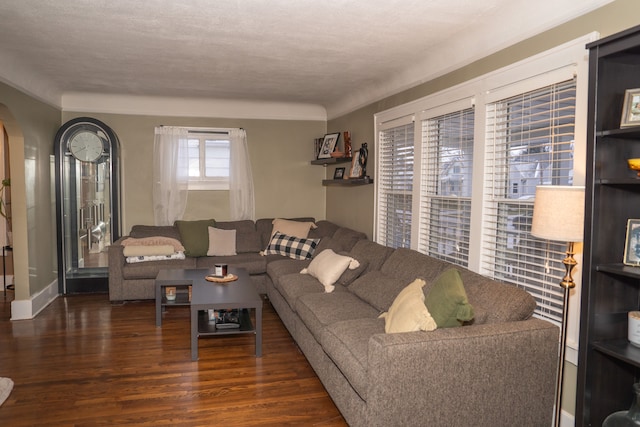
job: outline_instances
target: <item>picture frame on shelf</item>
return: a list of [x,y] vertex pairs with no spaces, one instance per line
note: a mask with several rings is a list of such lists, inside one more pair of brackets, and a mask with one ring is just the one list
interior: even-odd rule
[[623,108],[623,112],[621,120],[620,127],[623,128],[634,126],[640,126],[640,87],[635,89],[626,89],[625,94]]
[[335,169],[333,179],[344,179],[345,167],[339,167]]
[[623,264],[631,266],[640,266],[640,219],[628,219],[624,252],[624,259]]
[[317,159],[324,159],[331,158],[331,154],[335,149],[337,145],[338,141],[340,137],[340,131],[335,133],[329,133],[324,136],[322,146],[318,154]]
[[364,176],[364,172],[360,161],[361,152],[357,151],[353,153],[351,167],[349,173],[349,178],[361,178]]

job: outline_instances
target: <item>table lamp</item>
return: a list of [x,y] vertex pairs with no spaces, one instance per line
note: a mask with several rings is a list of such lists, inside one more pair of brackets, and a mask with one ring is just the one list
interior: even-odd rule
[[584,215],[584,186],[537,186],[536,190],[531,231],[531,235],[540,239],[567,242],[566,256],[563,261],[566,271],[559,285],[564,289],[563,300],[563,307],[560,342],[560,348],[557,373],[556,396],[554,419],[554,425],[559,427],[561,408],[564,362],[565,356],[567,319],[568,315],[569,293],[575,286],[572,276],[572,270],[578,264],[574,258],[574,243],[583,241]]

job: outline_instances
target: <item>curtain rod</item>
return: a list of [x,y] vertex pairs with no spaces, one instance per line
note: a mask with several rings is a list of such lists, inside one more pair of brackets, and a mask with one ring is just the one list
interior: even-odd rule
[[[225,135],[229,135],[229,131],[216,130],[205,128],[191,128],[185,127],[188,129],[188,133],[199,134],[214,134]],[[160,127],[164,127],[166,125],[160,125]],[[243,128],[239,128],[237,129],[244,130]]]

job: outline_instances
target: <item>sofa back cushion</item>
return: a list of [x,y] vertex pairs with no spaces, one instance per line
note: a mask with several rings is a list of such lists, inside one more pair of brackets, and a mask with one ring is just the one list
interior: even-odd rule
[[357,241],[349,253],[355,258],[362,263],[366,260],[367,266],[363,273],[380,270],[384,263],[394,250],[394,249],[366,239],[362,239]]
[[339,227],[334,233],[331,237],[334,242],[334,246],[336,247],[338,251],[350,251],[358,241],[362,240],[367,238],[366,234],[344,227]]
[[136,238],[143,238],[159,236],[167,237],[175,239],[180,240],[180,234],[178,230],[175,226],[165,226],[143,225],[134,225],[129,233],[129,237]]
[[204,220],[195,220],[191,221],[185,220],[176,220],[174,223],[178,229],[180,234],[180,240],[185,248],[185,255],[189,257],[199,257],[206,256],[209,248],[209,238],[208,227],[215,227],[217,222],[213,219],[208,219]]
[[348,290],[377,309],[380,312],[388,311],[396,297],[411,281],[398,276],[388,275],[379,271],[372,271],[362,275],[354,281],[348,286]]
[[237,221],[216,221],[216,228],[227,230],[236,230],[236,251],[238,254],[243,253],[257,253],[264,249],[262,242],[260,233],[256,231],[255,224],[252,220],[239,220]]
[[463,281],[469,302],[474,308],[476,315],[474,323],[493,323],[525,320],[531,317],[536,307],[536,301],[530,294],[523,289],[488,278],[464,268],[457,268]]
[[[255,221],[255,227],[256,231],[260,234],[261,238],[261,249],[266,248],[270,241],[272,236],[273,226],[273,222],[274,218],[262,218]],[[304,217],[300,218],[286,218],[292,221],[311,222],[315,222],[315,218],[309,217]]]

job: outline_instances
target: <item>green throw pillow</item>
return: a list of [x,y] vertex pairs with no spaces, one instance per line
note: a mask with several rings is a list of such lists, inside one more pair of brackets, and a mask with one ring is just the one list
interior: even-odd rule
[[462,322],[473,320],[474,315],[473,307],[468,302],[467,296],[459,272],[455,269],[451,268],[440,274],[433,284],[428,294],[425,299],[425,305],[439,328],[445,328],[462,326]]
[[216,223],[214,219],[210,219],[208,220],[196,220],[192,221],[176,220],[173,224],[178,228],[181,238],[181,242],[185,248],[185,255],[189,257],[202,257],[207,256],[209,245],[209,238],[208,227],[215,227]]

